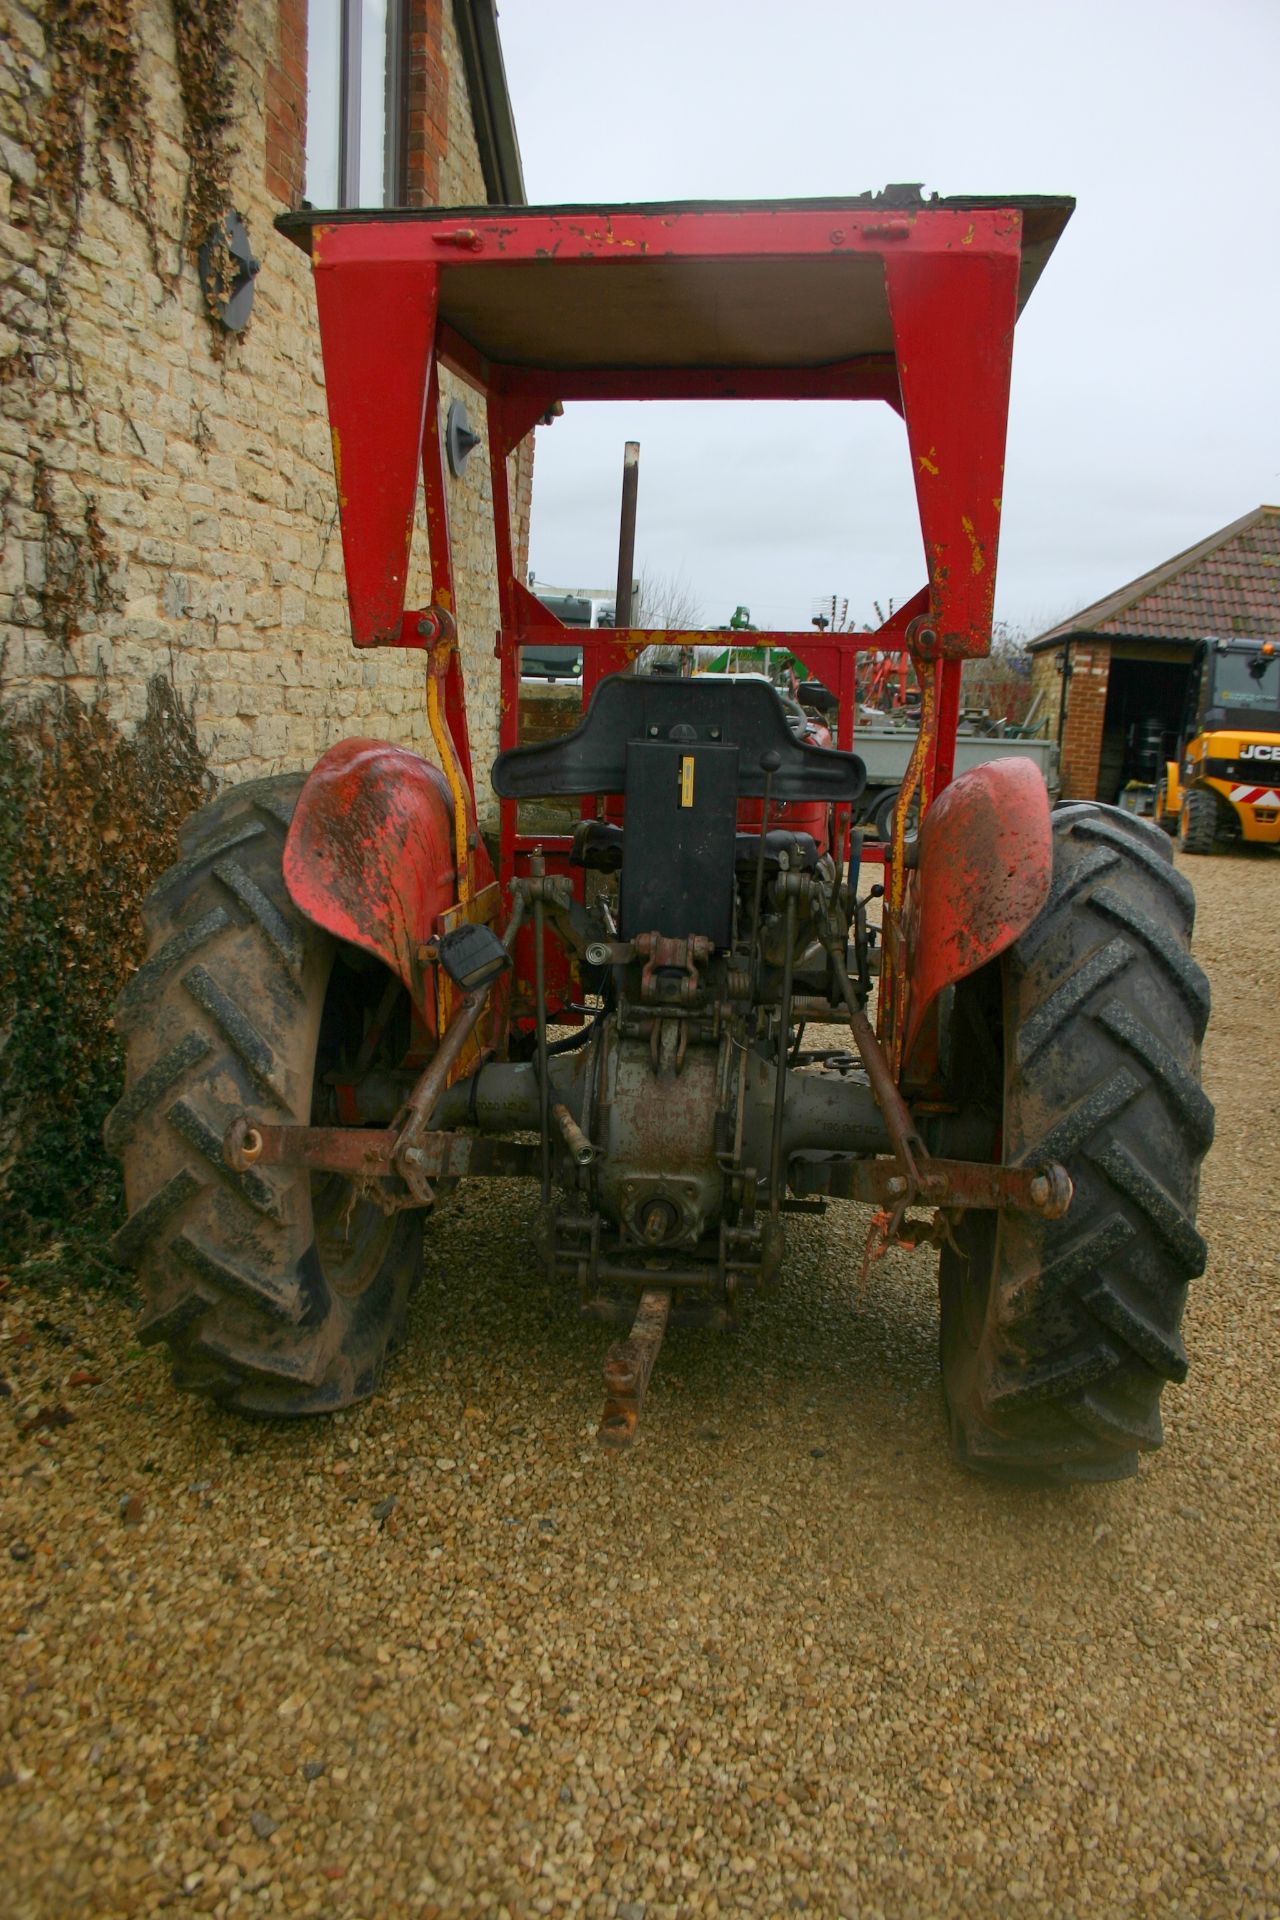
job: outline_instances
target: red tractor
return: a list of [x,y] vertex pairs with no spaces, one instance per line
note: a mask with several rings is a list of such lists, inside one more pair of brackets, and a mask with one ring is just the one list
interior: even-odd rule
[[[1194,899],[1158,829],[1106,806],[1051,807],[1034,765],[1013,758],[952,778],[962,665],[990,647],[1013,327],[1072,209],[1064,198],[931,198],[893,189],[852,199],[759,204],[289,214],[278,223],[314,264],[354,645],[419,649],[438,766],[378,740],[345,740],[312,769],[232,789],[186,824],[181,857],[149,897],[149,956],[120,999],[128,1082],[106,1132],[124,1160],[130,1213],[116,1244],[140,1273],[143,1338],[168,1342],[178,1384],[223,1405],[267,1417],[334,1410],[373,1393],[418,1276],[424,1216],[460,1178],[524,1175],[539,1183],[538,1257],[587,1314],[630,1330],[607,1356],[602,1442],[628,1444],[667,1323],[731,1328],[784,1263],[786,1215],[849,1199],[875,1208],[868,1251],[929,1241],[940,1252],[941,1364],[953,1450],[973,1470],[1057,1483],[1125,1476],[1161,1438],[1159,1396],[1187,1368],[1178,1323],[1206,1251],[1195,1227],[1198,1170],[1214,1124],[1197,1075],[1209,994],[1189,948]],[[758,635],[799,656],[835,698],[834,745],[803,737],[768,684],[636,673],[644,648],[712,638],[632,629],[583,631],[583,719],[572,733],[534,745],[519,742],[520,655],[563,634],[514,572],[506,457],[558,401],[728,398],[883,401],[904,417],[927,557],[928,584],[878,632]],[[443,365],[483,396],[500,599],[501,749],[489,774],[500,830],[482,835],[457,636],[438,384]],[[884,854],[865,854],[849,820],[865,781],[855,733],[858,654],[906,648],[922,694],[919,736]],[[430,542],[432,603],[403,604],[420,473]],[[803,1025],[841,1026],[850,1045],[802,1052]],[[527,808],[557,801],[561,830],[533,834]]]

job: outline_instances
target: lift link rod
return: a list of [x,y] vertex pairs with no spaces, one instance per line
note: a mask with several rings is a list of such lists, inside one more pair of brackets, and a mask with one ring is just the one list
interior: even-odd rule
[[[551,1163],[550,1100],[545,981],[545,901],[540,885],[534,895],[535,1018],[536,1054],[539,1094],[540,1197],[544,1214],[551,1204]],[[545,861],[541,846],[534,849],[530,864],[530,877],[540,883],[545,877]]]
[[633,1445],[651,1374],[668,1324],[672,1295],[669,1289],[651,1288],[642,1293],[629,1337],[611,1346],[604,1363],[606,1397],[597,1437],[600,1445],[613,1450],[624,1450]]
[[417,1081],[406,1104],[395,1155],[397,1162],[416,1147],[427,1130],[431,1114],[445,1090],[449,1077],[484,1010],[493,982],[487,982],[464,996],[427,1067]]
[[[432,1056],[407,1099],[398,1123],[398,1137],[392,1155],[393,1164],[417,1200],[433,1198],[424,1169],[422,1146],[429,1129],[430,1117],[450,1082],[451,1075],[486,1006],[500,974],[464,995]],[[501,942],[509,954],[523,915],[523,904],[518,898]]]
[[896,1083],[890,1063],[856,995],[830,918],[820,925],[821,940],[829,956],[856,1045],[891,1142],[897,1167],[882,1177],[871,1162],[852,1175],[842,1190],[849,1198],[888,1200],[892,1209],[882,1235],[882,1248],[895,1238],[909,1208],[920,1199],[942,1210],[1009,1206],[1053,1219],[1065,1214],[1073,1196],[1073,1185],[1064,1168],[1054,1162],[1031,1170],[934,1160],[929,1156]]
[[578,1125],[569,1109],[562,1102],[554,1102],[551,1111],[572,1159],[577,1166],[584,1168],[590,1165],[598,1156],[598,1151]]
[[896,1084],[888,1060],[855,994],[833,925],[827,917],[821,928],[821,939],[830,959],[853,1036],[904,1177],[915,1195],[922,1193],[929,1197],[928,1177],[920,1169],[929,1157]]
[[778,1215],[783,1181],[782,1142],[792,999],[794,954],[798,914],[796,894],[790,889],[786,896],[785,919],[785,943],[782,988],[777,1027],[777,1050],[771,1134],[772,1141],[769,1178],[769,1212],[776,1219]]

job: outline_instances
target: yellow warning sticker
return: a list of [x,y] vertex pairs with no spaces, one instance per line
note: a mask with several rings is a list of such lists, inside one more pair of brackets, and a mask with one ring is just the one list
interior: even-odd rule
[[691,808],[694,803],[694,786],[695,760],[692,755],[683,755],[680,764],[680,807]]

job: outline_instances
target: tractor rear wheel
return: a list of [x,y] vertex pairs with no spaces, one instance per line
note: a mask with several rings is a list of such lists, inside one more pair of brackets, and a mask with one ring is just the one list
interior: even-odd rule
[[1178,826],[1178,841],[1182,852],[1194,855],[1213,853],[1218,831],[1218,804],[1212,792],[1204,789],[1193,788],[1184,792]]
[[[129,1215],[114,1242],[119,1258],[138,1268],[143,1342],[168,1342],[176,1384],[216,1402],[260,1416],[331,1411],[372,1394],[421,1267],[421,1223],[417,1213],[385,1214],[347,1180],[283,1166],[235,1172],[223,1161],[223,1133],[246,1110],[272,1123],[331,1121],[325,1074],[352,1061],[378,1008],[386,1025],[388,970],[304,920],[290,900],[282,874],[283,843],[304,776],[287,774],[235,788],[189,820],[181,835],[181,859],[157,882],[144,907],[149,954],[117,1002],[116,1022],[126,1039],[126,1088],[104,1127],[107,1146],[123,1159]],[[398,1045],[407,1015],[407,997],[389,1023]]]
[[960,1075],[984,1079],[991,1150],[1012,1166],[1064,1163],[1076,1190],[1066,1216],[1051,1222],[1015,1212],[966,1214],[940,1265],[942,1373],[953,1451],[972,1471],[1045,1484],[1122,1478],[1136,1471],[1138,1453],[1161,1444],[1160,1398],[1165,1382],[1182,1380],[1188,1367],[1179,1332],[1188,1282],[1203,1270],[1206,1249],[1195,1227],[1200,1162],[1213,1137],[1213,1112],[1199,1085],[1200,1044],[1210,1007],[1207,981],[1188,951],[1194,911],[1193,890],[1172,865],[1169,844],[1150,824],[1115,808],[1070,805],[1055,812],[1053,887],[1043,911],[1006,956],[957,989],[951,1042]]

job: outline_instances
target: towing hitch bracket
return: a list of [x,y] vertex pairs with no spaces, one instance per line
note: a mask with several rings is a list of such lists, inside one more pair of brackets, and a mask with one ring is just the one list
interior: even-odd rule
[[651,1288],[642,1293],[629,1336],[609,1349],[604,1365],[606,1398],[597,1437],[601,1446],[618,1452],[633,1446],[647,1389],[670,1316],[672,1297],[669,1289]]

